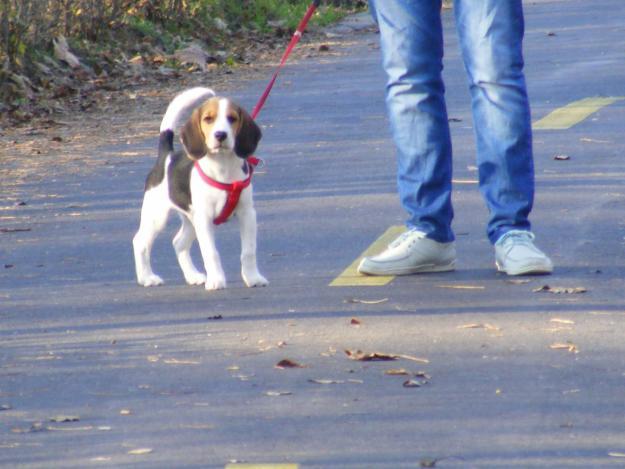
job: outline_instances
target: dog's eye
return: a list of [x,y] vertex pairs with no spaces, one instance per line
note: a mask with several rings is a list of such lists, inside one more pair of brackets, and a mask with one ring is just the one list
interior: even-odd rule
[[210,123],[214,122],[215,119],[214,116],[210,115],[208,115],[204,117],[204,121],[208,123]]
[[235,123],[238,119],[238,116],[234,115],[229,115],[227,118],[228,122],[231,124]]

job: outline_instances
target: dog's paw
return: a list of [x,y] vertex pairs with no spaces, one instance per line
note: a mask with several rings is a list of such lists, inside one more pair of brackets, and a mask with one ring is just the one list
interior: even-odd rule
[[138,279],[139,286],[140,285],[145,287],[158,286],[164,284],[164,282],[162,278],[155,274],[150,274]]
[[246,286],[251,288],[254,287],[263,287],[269,284],[268,280],[258,272],[256,272],[253,274],[243,275],[243,279]]
[[220,277],[216,276],[217,277],[207,278],[205,284],[205,289],[209,291],[225,289],[226,287],[226,281],[224,277]]
[[187,284],[192,285],[201,285],[206,283],[207,279],[205,274],[196,271],[196,272],[185,275],[185,280]]

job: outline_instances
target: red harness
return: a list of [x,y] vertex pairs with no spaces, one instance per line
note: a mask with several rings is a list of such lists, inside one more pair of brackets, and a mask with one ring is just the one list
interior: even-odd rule
[[214,180],[203,172],[197,160],[194,165],[200,176],[208,185],[227,192],[227,199],[221,212],[213,221],[214,225],[219,225],[227,221],[237,207],[240,197],[241,192],[250,185],[254,169],[261,161],[257,158],[253,156],[247,158],[248,167],[249,173],[246,179],[227,184]]

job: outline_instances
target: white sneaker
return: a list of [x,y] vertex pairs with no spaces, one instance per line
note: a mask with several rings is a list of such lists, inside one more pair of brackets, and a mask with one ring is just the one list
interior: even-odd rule
[[361,262],[358,268],[359,273],[371,275],[404,275],[418,273],[452,271],[455,267],[456,252],[454,242],[442,243],[429,239],[423,232],[413,229],[402,234],[391,243],[385,251],[373,257],[365,257]]
[[544,274],[550,274],[553,270],[553,265],[551,260],[540,250],[534,245],[533,241],[535,237],[530,231],[512,230],[503,235],[495,244],[495,248],[496,264],[499,271],[504,272],[509,275]]

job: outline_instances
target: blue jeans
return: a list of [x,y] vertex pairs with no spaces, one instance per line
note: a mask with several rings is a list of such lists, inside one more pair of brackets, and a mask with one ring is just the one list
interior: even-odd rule
[[[451,202],[452,166],[452,148],[442,80],[443,38],[440,10],[442,0],[370,0],[371,13],[379,26],[383,65],[388,77],[386,99],[393,139],[397,148],[398,186],[401,203],[409,215],[407,226],[425,232],[429,238],[443,243],[455,240],[452,228],[453,210]],[[532,207],[534,194],[534,174],[530,112],[523,69],[522,42],[524,31],[522,0],[455,0],[454,11],[464,65],[468,76],[476,141],[480,189],[490,212],[487,230],[489,240],[494,244],[507,230],[530,230],[528,217]]]

